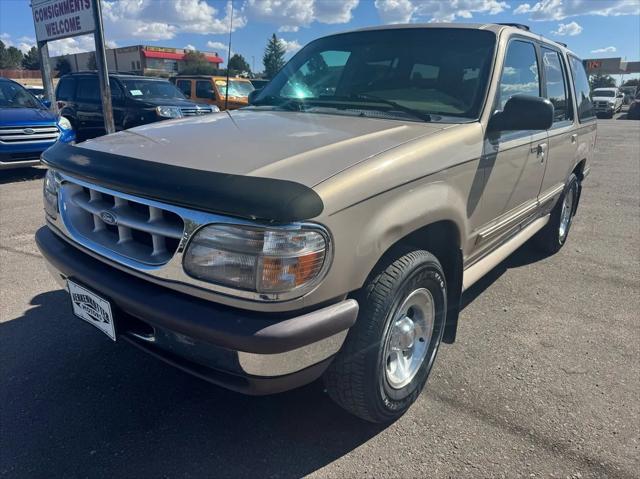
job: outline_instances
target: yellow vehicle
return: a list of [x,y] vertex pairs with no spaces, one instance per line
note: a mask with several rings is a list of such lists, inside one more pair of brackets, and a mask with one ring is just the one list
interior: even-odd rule
[[[216,104],[220,110],[225,110],[225,99],[227,83],[227,78],[223,76],[193,75],[179,75],[170,79],[187,98],[202,103]],[[252,84],[248,79],[237,77],[233,77],[229,79],[229,94],[227,102],[227,109],[232,110],[248,105],[248,94],[255,89]]]

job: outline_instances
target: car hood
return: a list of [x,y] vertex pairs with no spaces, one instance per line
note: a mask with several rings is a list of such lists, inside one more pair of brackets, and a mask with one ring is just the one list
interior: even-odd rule
[[597,96],[593,96],[592,99],[592,101],[610,101],[615,102],[616,98],[615,97]]
[[109,153],[201,170],[238,175],[247,175],[295,181],[310,187],[360,162],[413,139],[431,134],[451,125],[326,114],[265,110],[244,109],[191,118],[153,123],[85,142],[79,146]]
[[24,125],[43,124],[55,123],[57,118],[55,114],[48,110],[35,108],[0,108],[0,126],[7,125],[12,125],[19,124]]
[[159,98],[137,99],[132,97],[135,101],[143,105],[156,106],[167,106],[188,107],[193,107],[196,103],[192,101],[187,99],[173,98]]

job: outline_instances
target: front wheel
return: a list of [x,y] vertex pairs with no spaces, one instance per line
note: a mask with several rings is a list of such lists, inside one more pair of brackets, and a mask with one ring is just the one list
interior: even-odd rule
[[388,422],[400,417],[418,397],[426,382],[435,359],[445,326],[446,308],[446,286],[444,274],[437,258],[427,251],[417,250],[399,257],[366,284],[359,299],[361,308],[356,323],[351,329],[343,346],[324,377],[326,388],[333,400],[348,411],[370,422]]
[[538,248],[547,253],[553,254],[560,250],[565,243],[567,239],[574,215],[576,211],[578,201],[579,187],[578,179],[575,174],[571,174],[562,195],[552,211],[548,224],[535,236],[535,241]]

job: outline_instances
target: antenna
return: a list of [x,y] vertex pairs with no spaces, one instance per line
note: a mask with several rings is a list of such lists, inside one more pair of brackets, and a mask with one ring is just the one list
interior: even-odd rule
[[231,10],[230,23],[229,34],[227,62],[226,88],[225,91],[225,111],[227,111],[228,106],[229,84],[229,80],[230,72],[229,65],[231,54],[231,39],[233,24],[233,15],[234,7],[233,0],[231,0]]

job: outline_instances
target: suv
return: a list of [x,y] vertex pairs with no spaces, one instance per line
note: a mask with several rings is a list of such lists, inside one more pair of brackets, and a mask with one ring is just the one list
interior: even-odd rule
[[228,99],[226,99],[227,92],[225,87],[227,83],[226,77],[222,76],[192,75],[179,75],[170,79],[186,97],[197,101],[216,105],[221,110],[225,110],[225,98],[227,101],[227,109],[231,110],[243,107],[248,105],[248,95],[255,89],[250,80],[238,77],[231,77],[229,80]]
[[586,73],[579,58],[561,45],[519,27],[491,24],[378,26],[314,40],[293,57],[247,108],[219,115],[139,127],[76,146],[60,145],[42,155],[48,168],[44,196],[46,224],[35,237],[57,280],[68,289],[75,314],[116,340],[125,340],[169,363],[219,385],[248,394],[267,394],[294,388],[323,377],[330,396],[345,409],[369,421],[382,422],[397,418],[415,401],[426,382],[441,342],[454,342],[462,293],[530,238],[547,253],[557,252],[566,242],[594,148],[596,125]]
[[[177,118],[211,113],[220,110],[205,104],[197,104],[185,98],[179,90],[165,79],[123,74],[109,74],[114,120],[116,131],[171,118]],[[61,114],[71,122],[80,139],[90,138],[105,134],[104,121],[98,78],[96,72],[79,72],[66,75],[61,78],[56,89],[56,98]]]
[[0,170],[39,165],[41,153],[57,141],[70,142],[75,140],[75,134],[68,121],[47,109],[48,103],[38,99],[24,87],[15,81],[0,76]]
[[611,119],[615,113],[621,111],[623,104],[624,94],[618,90],[618,88],[610,87],[612,88],[597,88],[592,91],[592,100],[596,114],[603,114]]

